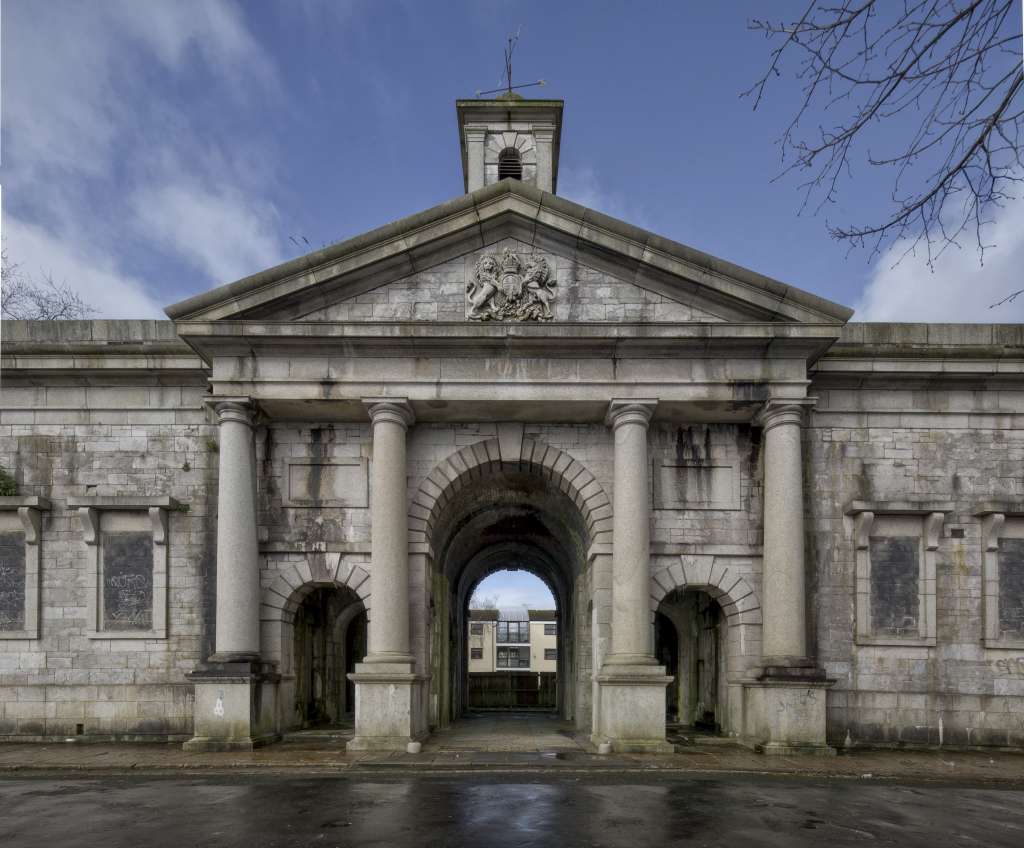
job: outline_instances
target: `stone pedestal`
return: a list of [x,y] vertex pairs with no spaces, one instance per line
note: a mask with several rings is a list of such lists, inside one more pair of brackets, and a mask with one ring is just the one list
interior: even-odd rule
[[672,753],[675,747],[665,739],[666,687],[673,679],[665,673],[664,667],[656,665],[612,666],[606,665],[596,677],[599,702],[595,714],[598,724],[591,738],[595,746],[608,741],[614,751],[622,753]]
[[216,751],[248,751],[281,739],[276,726],[276,704],[279,676],[260,663],[251,661],[219,662],[212,658],[204,668],[189,675],[195,686],[194,721],[194,737],[183,744],[184,750],[193,752]]
[[615,432],[612,561],[612,592],[611,649],[596,677],[598,702],[592,739],[597,744],[608,741],[616,751],[673,751],[665,736],[665,688],[672,679],[654,659],[650,615],[650,504],[649,500],[647,430],[657,402],[652,400],[616,400],[611,402],[606,422]]
[[743,684],[743,711],[744,717],[743,740],[761,753],[772,755],[812,754],[834,755],[836,750],[828,745],[826,737],[826,718],[827,690],[835,681],[819,679],[798,680],[791,678],[765,678]]
[[408,401],[397,399],[366,399],[365,403],[372,421],[373,443],[370,514],[371,528],[370,608],[368,624],[368,655],[349,677],[355,684],[355,736],[347,745],[348,750],[405,750],[408,743],[420,740],[426,733],[426,713],[423,692],[423,677],[416,674],[410,647],[406,445],[407,428],[415,421]]
[[408,743],[422,740],[427,734],[425,702],[426,678],[414,673],[412,664],[360,663],[348,678],[356,684],[355,737],[346,744],[349,751],[385,750],[394,751],[406,751]]

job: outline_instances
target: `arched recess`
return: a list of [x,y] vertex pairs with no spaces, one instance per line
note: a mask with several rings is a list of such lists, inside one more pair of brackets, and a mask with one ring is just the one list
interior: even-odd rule
[[296,690],[294,625],[296,614],[306,599],[317,589],[342,589],[350,599],[332,626],[339,641],[344,639],[345,629],[352,620],[363,613],[369,616],[371,607],[369,574],[356,560],[334,553],[317,552],[301,559],[284,564],[270,585],[263,588],[261,594],[261,657],[274,664],[281,676],[278,701],[278,726],[286,730],[298,725],[292,707]]
[[725,633],[727,704],[723,730],[730,735],[739,735],[742,727],[741,715],[742,703],[741,682],[752,675],[762,665],[762,612],[759,597],[750,579],[749,561],[744,559],[742,568],[727,558],[710,555],[682,555],[677,562],[652,574],[650,604],[653,627],[658,611],[668,612],[664,603],[685,592],[698,591],[705,593],[717,602],[724,617]]
[[423,661],[432,672],[427,716],[432,726],[442,725],[462,711],[466,670],[465,635],[470,590],[487,574],[504,567],[522,568],[535,574],[550,585],[558,606],[560,643],[558,679],[560,713],[589,729],[591,688],[589,664],[583,662],[590,652],[591,622],[586,612],[592,597],[592,571],[589,553],[595,544],[611,544],[612,506],[603,488],[584,465],[561,450],[523,436],[523,425],[498,425],[498,437],[464,447],[439,463],[421,483],[412,500],[409,520],[410,550],[426,551],[429,610],[420,644],[425,646]]

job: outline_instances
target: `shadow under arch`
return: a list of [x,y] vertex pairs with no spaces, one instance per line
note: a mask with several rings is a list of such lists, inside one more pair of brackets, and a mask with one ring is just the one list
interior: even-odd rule
[[503,569],[523,569],[536,575],[551,588],[558,611],[558,705],[560,715],[589,730],[591,690],[589,667],[580,662],[590,651],[591,623],[586,611],[593,595],[589,552],[594,543],[611,541],[611,504],[601,485],[583,465],[562,451],[523,437],[517,438],[488,439],[462,449],[442,461],[420,485],[410,508],[410,542],[426,547],[430,573],[429,660],[431,676],[428,720],[433,727],[444,726],[465,710],[468,668],[466,645],[469,600],[474,586],[487,575]]
[[652,626],[657,627],[659,614],[670,620],[677,630],[694,622],[685,619],[691,612],[683,612],[682,601],[696,594],[703,595],[715,602],[720,611],[722,629],[720,646],[723,662],[721,728],[724,733],[735,736],[740,734],[742,727],[742,680],[754,675],[761,666],[762,609],[756,587],[756,579],[747,565],[741,568],[725,557],[684,555],[676,565],[652,576],[650,602]]
[[[307,676],[318,674],[318,669],[309,667],[314,657],[300,642],[308,637],[312,619],[305,608],[319,595],[327,595],[328,604],[316,604],[328,610],[329,620],[317,621],[317,636],[337,648],[333,654],[324,658],[323,665],[333,667],[330,686],[338,688],[333,697],[336,704],[328,718],[334,722],[340,713],[350,712],[353,706],[352,689],[344,675],[356,661],[361,662],[365,653],[365,624],[370,613],[369,574],[358,562],[336,554],[313,554],[325,560],[312,567],[308,560],[291,563],[280,571],[272,583],[261,590],[261,652],[266,660],[275,664],[281,676],[278,703],[278,726],[286,730],[303,726],[309,716],[303,705],[310,697],[315,686]],[[355,641],[360,645],[358,656],[347,656],[352,624],[362,625],[364,635]],[[300,630],[300,639],[296,639],[296,624]]]

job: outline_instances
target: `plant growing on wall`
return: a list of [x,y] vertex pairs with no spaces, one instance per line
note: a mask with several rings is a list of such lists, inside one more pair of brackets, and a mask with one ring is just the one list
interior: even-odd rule
[[17,481],[0,466],[0,496],[16,496],[18,493]]

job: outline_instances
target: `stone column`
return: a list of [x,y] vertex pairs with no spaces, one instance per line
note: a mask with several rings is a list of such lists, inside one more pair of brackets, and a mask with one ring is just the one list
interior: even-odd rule
[[218,458],[217,557],[215,651],[203,666],[188,675],[195,685],[194,736],[182,746],[189,751],[250,750],[280,738],[275,707],[278,676],[275,670],[260,661],[260,585],[257,522],[255,449],[253,435],[253,406],[247,398],[232,398],[212,402],[219,423]]
[[215,405],[219,423],[216,606],[215,653],[211,659],[218,661],[256,660],[260,650],[259,616],[260,594],[252,405],[244,402],[226,401]]
[[472,192],[484,186],[485,182],[485,152],[486,126],[465,125],[464,129],[467,161],[467,192]]
[[743,735],[757,749],[768,754],[833,753],[826,739],[827,689],[833,684],[808,656],[806,629],[806,588],[804,540],[804,507],[801,440],[804,409],[815,401],[804,399],[769,399],[758,417],[763,427],[764,484],[763,488],[762,635],[763,673],[758,680],[744,683]]
[[764,480],[762,605],[764,616],[762,650],[766,667],[803,667],[807,665],[803,487],[801,434],[805,402],[784,400],[769,400],[760,415],[763,430]]
[[650,596],[650,513],[647,432],[657,401],[612,401],[605,421],[614,431],[613,551],[612,558],[612,649],[606,664],[655,665],[648,600]]
[[553,153],[554,125],[534,125],[533,131],[536,147],[537,166],[536,187],[547,192],[554,192],[553,165],[554,160]]
[[674,749],[665,740],[665,687],[671,679],[653,657],[650,600],[650,504],[647,437],[648,426],[657,404],[656,400],[612,400],[605,422],[614,430],[614,486],[613,501],[611,650],[597,676],[599,700],[595,710],[596,721],[593,739],[596,744],[610,743],[615,751],[670,752]]
[[410,650],[409,559],[406,448],[407,430],[414,420],[412,408],[406,399],[365,399],[372,424],[371,490],[370,495],[371,544],[370,601],[367,657],[349,677],[356,685],[355,736],[347,745],[348,750],[402,750],[425,735],[426,723],[423,676],[416,674],[414,660]]
[[366,401],[372,424],[371,502],[370,507],[371,535],[371,560],[370,581],[373,612],[369,622],[367,663],[411,663],[409,632],[409,592],[406,447],[407,428],[414,422],[414,415],[408,401]]

